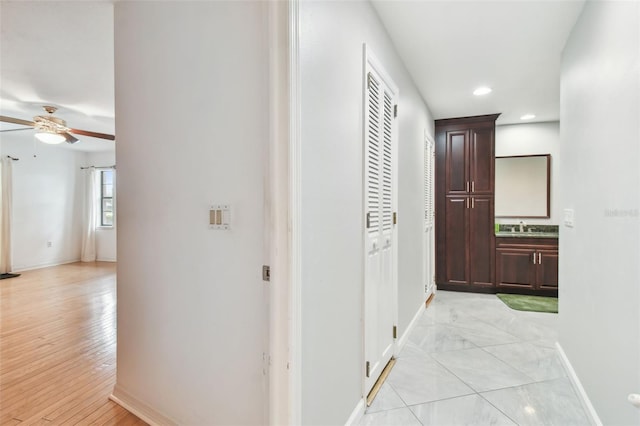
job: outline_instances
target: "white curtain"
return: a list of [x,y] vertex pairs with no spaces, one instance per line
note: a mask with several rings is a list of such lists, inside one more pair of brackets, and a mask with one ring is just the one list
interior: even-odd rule
[[94,168],[84,169],[85,174],[84,181],[85,179],[83,218],[82,239],[81,262],[92,262],[96,260],[96,231],[98,194],[96,178],[96,173]]
[[0,273],[2,274],[10,272],[12,260],[11,257],[11,221],[12,199],[12,160],[7,157],[3,157],[0,162],[1,171],[0,176],[0,266]]

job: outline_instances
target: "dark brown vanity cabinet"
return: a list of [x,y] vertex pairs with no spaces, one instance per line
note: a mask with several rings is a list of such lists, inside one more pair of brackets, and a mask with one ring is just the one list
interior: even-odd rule
[[436,281],[440,289],[486,292],[493,292],[495,288],[494,183],[494,164],[495,124],[498,114],[483,116],[436,120]]
[[[444,191],[449,195],[470,194],[494,195],[494,149],[495,143],[494,126],[467,129],[444,131],[445,168],[446,174]],[[451,120],[436,120],[436,134],[438,131],[438,122]]]
[[446,223],[444,229],[447,236],[447,240],[444,246],[444,261],[440,265],[447,269],[442,271],[446,281],[437,280],[439,287],[446,290],[447,283],[455,287],[472,285],[481,288],[493,288],[494,267],[493,244],[493,233],[485,232],[486,228],[493,229],[493,209],[491,197],[447,196],[446,201],[446,208],[447,214],[445,218]]
[[505,237],[496,239],[496,288],[498,292],[529,294],[551,296],[557,296],[558,290],[558,240],[554,238],[519,238]]
[[537,290],[550,290],[553,295],[557,296],[558,288],[558,278],[559,274],[558,270],[559,260],[559,253],[556,241],[556,248],[548,250],[538,250],[537,283]]

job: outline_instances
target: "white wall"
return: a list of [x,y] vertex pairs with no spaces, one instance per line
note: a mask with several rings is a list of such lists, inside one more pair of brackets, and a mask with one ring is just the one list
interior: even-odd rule
[[[264,284],[261,277],[263,258],[263,177],[269,131],[268,86],[267,4],[258,2],[115,2],[115,55],[118,204],[118,363],[115,395],[136,408],[145,406],[182,425],[266,424],[266,381],[263,375],[263,352],[266,348],[268,320]],[[208,211],[211,203],[229,203],[232,207],[232,231],[208,230]]]
[[302,213],[301,246],[302,262],[302,424],[344,424],[362,395],[363,357],[363,234],[364,224],[363,197],[363,42],[371,49],[399,88],[399,149],[398,252],[399,330],[400,336],[424,301],[422,231],[422,183],[424,130],[433,135],[433,121],[372,7],[368,2],[325,2],[305,1],[300,4],[300,63],[302,103],[301,127],[302,165],[301,171]]
[[[560,169],[561,165],[560,150],[560,122],[544,122],[540,123],[533,123],[496,126],[496,144],[495,153],[496,157],[501,156],[533,155],[538,154],[551,154],[551,214],[549,219],[538,219],[526,218],[526,224],[535,224],[559,225],[562,217],[562,206],[560,202]],[[517,223],[519,219],[513,218],[496,218],[496,223]]]
[[[96,231],[96,257],[98,261],[108,261],[115,262],[117,258],[116,254],[117,214],[116,214],[113,227],[98,227]],[[102,152],[91,152],[86,154],[86,162],[85,166],[111,166],[115,164],[115,151],[106,151]],[[117,191],[114,187],[114,202],[117,209]]]
[[[82,181],[80,166],[84,163],[85,153],[76,151],[67,150],[60,146],[51,146],[34,141],[33,132],[4,132],[1,138],[2,154],[20,158],[13,165],[12,256],[12,270],[18,271],[76,261],[80,260],[81,232]],[[51,247],[46,246],[51,241]]]
[[638,166],[640,158],[640,2],[606,2],[587,2],[563,52],[561,75],[561,205],[575,210],[575,228],[560,228],[560,278],[559,299],[560,343],[583,385],[604,425],[640,425],[640,411],[626,402],[627,394],[640,391],[640,274],[638,259],[640,252],[640,172]]

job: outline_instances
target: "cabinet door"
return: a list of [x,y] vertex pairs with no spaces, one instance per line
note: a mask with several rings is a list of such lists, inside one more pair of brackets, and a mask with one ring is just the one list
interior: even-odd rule
[[444,258],[445,260],[445,283],[464,284],[469,282],[468,267],[468,210],[467,206],[469,202],[467,197],[454,197],[446,197],[446,221],[445,228],[446,238]]
[[468,210],[469,212],[469,258],[470,284],[483,286],[494,287],[494,267],[495,245],[493,197],[488,197],[471,197]]
[[494,194],[494,166],[495,162],[494,153],[494,128],[482,128],[480,129],[472,129],[470,132],[470,160],[469,167],[470,191],[474,194]]
[[497,287],[505,289],[534,289],[536,280],[536,265],[534,265],[533,257],[537,255],[535,249],[528,249],[524,248],[520,249],[512,248],[498,248],[496,251]]
[[537,284],[539,289],[550,289],[557,290],[558,286],[558,251],[552,250],[538,250]]
[[456,195],[466,194],[470,185],[469,181],[468,160],[468,131],[464,130],[458,131],[450,131],[446,132],[446,179],[445,177],[446,193],[449,195]]

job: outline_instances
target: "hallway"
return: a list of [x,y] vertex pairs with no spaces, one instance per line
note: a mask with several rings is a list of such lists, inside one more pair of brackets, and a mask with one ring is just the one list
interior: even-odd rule
[[523,312],[512,310],[493,295],[439,291],[434,300],[418,321],[387,380],[377,397],[360,422],[361,425],[552,425],[588,425],[590,422],[568,378],[555,347],[557,336],[557,314]]

